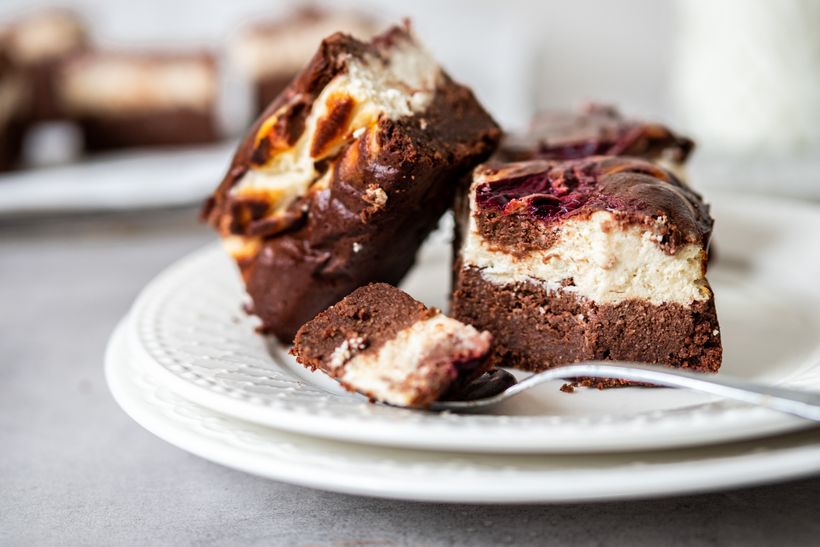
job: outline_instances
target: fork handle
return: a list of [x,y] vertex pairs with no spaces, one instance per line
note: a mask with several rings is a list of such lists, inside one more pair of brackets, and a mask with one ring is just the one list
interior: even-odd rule
[[581,364],[555,368],[526,378],[508,390],[516,393],[546,381],[557,378],[593,377],[598,378],[617,378],[672,387],[684,388],[750,403],[820,422],[820,393],[764,385],[732,378],[706,375],[688,371],[663,368],[634,363],[586,362]]
[[682,370],[672,369],[636,363],[590,361],[581,363],[553,368],[531,375],[495,397],[484,400],[482,404],[491,404],[495,398],[499,402],[542,383],[557,379],[568,379],[582,377],[607,378],[616,378],[671,387],[683,388],[741,401],[769,408],[811,420],[820,422],[820,393],[764,385],[728,377],[714,376]]

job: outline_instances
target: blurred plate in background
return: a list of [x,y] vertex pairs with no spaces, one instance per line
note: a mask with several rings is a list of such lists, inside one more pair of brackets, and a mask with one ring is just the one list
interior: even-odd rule
[[66,214],[184,206],[199,203],[215,188],[228,165],[235,142],[207,146],[168,150],[141,150],[100,156],[78,163],[14,172],[0,175],[0,217],[11,217],[46,214]]

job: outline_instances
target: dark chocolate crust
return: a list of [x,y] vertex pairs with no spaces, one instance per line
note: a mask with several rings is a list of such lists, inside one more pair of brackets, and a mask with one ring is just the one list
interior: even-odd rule
[[455,271],[456,282],[451,303],[451,314],[455,318],[491,332],[494,338],[493,352],[490,358],[492,365],[512,367],[535,371],[584,360],[618,360],[654,363],[705,372],[716,372],[721,364],[722,352],[719,328],[713,299],[693,302],[690,306],[670,303],[655,305],[634,299],[615,304],[598,304],[565,292],[552,292],[531,281],[500,286],[483,279],[479,269],[473,267],[463,268],[456,260]]
[[696,243],[707,249],[713,224],[708,207],[700,196],[670,173],[652,162],[635,158],[592,156],[584,159],[560,161],[538,160],[508,164],[489,164],[476,169],[477,182],[474,186],[476,205],[475,215],[480,234],[487,242],[519,257],[533,251],[547,249],[554,244],[560,224],[569,219],[586,218],[598,211],[610,211],[620,224],[640,224],[656,236],[654,240],[663,251],[673,255],[682,246]]
[[163,109],[137,112],[121,113],[109,116],[82,116],[75,119],[82,131],[85,148],[90,152],[96,152],[135,147],[148,147],[181,146],[216,142],[220,136],[214,114],[210,112],[185,109]]
[[653,160],[663,160],[679,164],[684,163],[694,148],[693,140],[677,134],[661,124],[624,118],[613,106],[591,104],[577,112],[543,112],[535,116],[528,131],[522,135],[512,135],[505,137],[499,150],[499,159],[506,161],[518,161],[530,159],[575,159],[593,155],[622,156],[633,156]]
[[[288,343],[302,324],[355,289],[370,282],[398,283],[412,265],[418,248],[451,203],[459,180],[494,151],[501,131],[467,88],[457,84],[443,73],[431,103],[424,112],[396,120],[382,118],[359,139],[343,143],[339,153],[328,161],[332,173],[327,185],[314,185],[306,197],[292,204],[282,219],[266,219],[267,204],[233,199],[229,191],[249,168],[264,162],[274,150],[291,146],[300,136],[313,101],[333,77],[345,70],[346,58],[365,54],[381,55],[386,44],[408,37],[408,29],[396,26],[367,44],[338,33],[325,40],[309,65],[268,108],[239,147],[227,175],[203,209],[203,216],[222,234],[258,238],[260,248],[255,255],[238,261],[253,304],[253,312],[262,319],[262,330]],[[278,111],[278,119],[265,138],[257,142],[256,136],[263,123]],[[333,122],[323,129],[329,140],[336,139]]]

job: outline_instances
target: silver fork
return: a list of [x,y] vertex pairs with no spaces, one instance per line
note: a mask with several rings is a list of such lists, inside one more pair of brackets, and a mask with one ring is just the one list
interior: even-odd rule
[[723,376],[715,376],[636,363],[590,361],[581,363],[553,368],[532,375],[491,396],[474,399],[447,401],[439,401],[432,404],[431,410],[467,411],[481,409],[507,400],[537,385],[552,380],[584,377],[601,378],[615,378],[670,387],[682,388],[715,395],[761,406],[815,421],[820,421],[820,392],[814,392],[784,388],[750,382]]

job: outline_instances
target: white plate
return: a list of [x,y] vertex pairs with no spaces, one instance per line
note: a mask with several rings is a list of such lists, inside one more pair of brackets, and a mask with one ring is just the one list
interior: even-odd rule
[[0,174],[0,216],[20,216],[34,214],[60,214],[93,211],[111,211],[188,205],[200,202],[211,192],[227,168],[235,143],[230,143],[181,149],[128,151],[97,156],[74,164],[39,168]]
[[127,345],[124,323],[112,338],[106,353],[106,375],[111,391],[122,408],[141,425],[169,443],[214,462],[265,477],[326,490],[408,500],[485,503],[562,502],[648,497],[690,493],[783,480],[820,472],[820,429],[762,440],[695,449],[628,454],[588,455],[485,455],[395,449],[343,443],[295,435],[233,419],[196,404],[168,389],[154,367],[146,369]]
[[[133,307],[134,322],[128,332],[140,360],[154,369],[165,384],[192,401],[226,415],[293,432],[347,441],[425,449],[495,452],[586,452],[669,448],[764,436],[808,426],[806,421],[771,411],[691,393],[666,389],[629,388],[602,391],[584,390],[571,395],[558,392],[559,382],[522,395],[484,415],[437,414],[368,404],[363,398],[346,394],[321,373],[309,373],[286,354],[286,349],[274,344],[269,354],[264,339],[253,332],[254,321],[239,310],[244,295],[235,267],[215,245],[178,262],[150,284]],[[715,290],[725,349],[723,373],[754,380],[820,390],[820,328],[818,282],[820,278],[820,247],[815,240],[820,231],[820,209],[787,202],[728,196],[714,197],[714,213],[718,223],[717,261],[710,275]],[[425,248],[417,266],[404,285],[410,293],[431,304],[444,305],[448,288],[449,251],[440,232]]]

